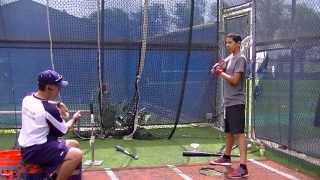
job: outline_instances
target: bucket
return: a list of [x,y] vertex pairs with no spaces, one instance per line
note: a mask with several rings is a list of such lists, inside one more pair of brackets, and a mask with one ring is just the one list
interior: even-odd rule
[[11,178],[16,178],[18,173],[18,169],[20,162],[22,158],[20,150],[4,150],[0,151],[0,177]]

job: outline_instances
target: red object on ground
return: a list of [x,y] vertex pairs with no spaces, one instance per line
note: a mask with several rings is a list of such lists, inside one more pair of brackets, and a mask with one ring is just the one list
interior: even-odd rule
[[4,150],[0,151],[0,177],[3,177],[8,178],[8,179],[17,177],[18,171],[19,166],[22,158],[21,153],[21,152],[22,151],[14,149],[16,150]]

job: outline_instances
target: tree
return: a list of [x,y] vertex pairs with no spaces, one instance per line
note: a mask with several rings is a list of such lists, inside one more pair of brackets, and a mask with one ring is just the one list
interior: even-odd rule
[[219,12],[217,8],[218,4],[218,3],[219,2],[215,1],[210,5],[209,18],[209,22],[215,22],[219,19],[217,19]]
[[149,17],[148,21],[149,27],[149,34],[152,35],[159,34],[163,33],[168,32],[168,28],[170,27],[170,22],[171,18],[168,14],[166,9],[165,8],[164,4],[160,3],[154,3],[150,6],[149,7]]
[[205,9],[206,5],[205,0],[195,0],[197,1],[193,1],[195,2],[194,13],[194,20],[193,24],[196,25],[203,24],[204,22],[204,17]]
[[305,35],[319,35],[320,23],[320,16],[319,12],[303,3],[304,4],[298,4],[296,8],[296,15],[294,21],[295,33],[302,36]]
[[257,22],[256,26],[257,32],[257,40],[260,41],[266,41],[271,40],[271,38],[275,36],[275,32],[281,28],[281,24],[284,26],[288,26],[288,23],[290,23],[290,15],[283,1],[284,0],[260,0],[262,1],[257,1],[257,16],[256,18]]
[[[105,35],[105,39],[118,39],[116,40],[123,39],[128,39],[130,35],[130,21],[128,13],[123,10],[119,8],[106,8],[104,12],[104,21]],[[97,22],[97,12],[93,12],[89,17],[91,21]]]
[[174,13],[175,19],[174,17],[174,22],[177,28],[179,29],[183,28],[188,27],[189,22],[190,18],[190,10],[187,6],[186,3],[177,3],[176,6]]
[[293,38],[297,36],[312,35],[320,34],[319,33],[320,15],[316,10],[309,6],[303,3],[296,5],[296,14],[293,23],[292,20],[293,13],[292,4],[285,4],[285,1],[281,0],[262,0],[257,2],[257,22],[256,26],[257,32],[257,41],[269,41],[273,39]]
[[[176,3],[174,14],[174,22],[177,28],[179,29],[189,27],[191,15],[191,4],[185,3]],[[196,2],[195,0],[194,11],[194,19],[193,24],[196,25],[203,24],[204,22],[205,3],[205,0],[197,0]]]
[[142,31],[143,15],[142,11],[136,11],[138,12],[133,12],[129,14],[130,24],[131,30],[130,34],[131,32],[131,37],[134,37],[134,39],[140,39],[141,37]]

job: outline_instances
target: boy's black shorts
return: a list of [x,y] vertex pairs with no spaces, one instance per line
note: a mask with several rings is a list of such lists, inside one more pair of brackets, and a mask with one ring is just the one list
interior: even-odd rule
[[224,120],[225,122],[225,133],[237,134],[241,134],[244,133],[245,125],[245,105],[243,104],[239,104],[241,105],[235,105],[226,107],[226,115]]

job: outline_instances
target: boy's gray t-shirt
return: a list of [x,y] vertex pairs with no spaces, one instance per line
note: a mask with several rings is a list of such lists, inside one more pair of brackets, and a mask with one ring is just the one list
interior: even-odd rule
[[225,60],[226,64],[226,70],[225,72],[230,75],[232,75],[235,73],[242,73],[241,79],[239,83],[235,86],[233,86],[228,82],[224,79],[224,106],[226,107],[234,105],[245,104],[246,100],[245,76],[246,64],[246,58],[239,54],[237,55],[232,55],[228,56]]

